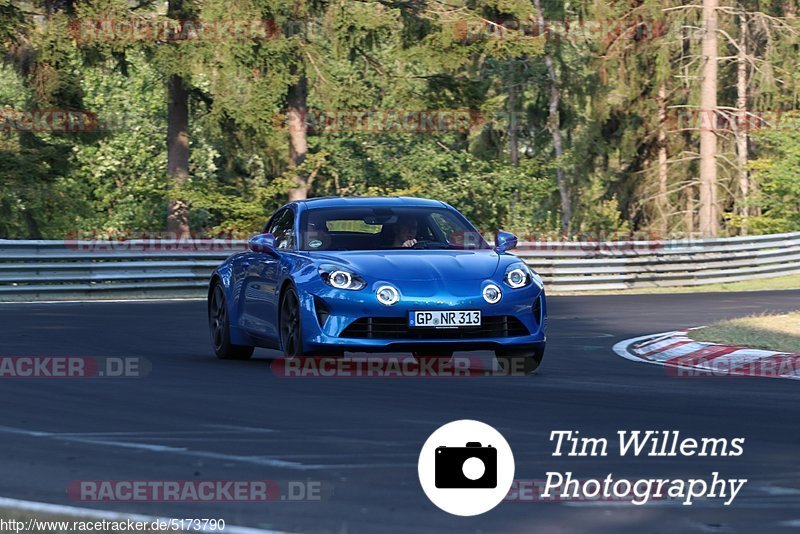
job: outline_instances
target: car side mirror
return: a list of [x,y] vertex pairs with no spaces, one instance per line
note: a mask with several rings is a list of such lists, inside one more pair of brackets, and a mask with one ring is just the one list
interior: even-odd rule
[[507,232],[500,230],[497,234],[495,250],[498,254],[514,248],[517,246],[518,239],[513,233]]
[[270,233],[265,233],[256,235],[250,238],[248,242],[248,247],[251,251],[261,253],[276,254],[275,239],[274,235]]

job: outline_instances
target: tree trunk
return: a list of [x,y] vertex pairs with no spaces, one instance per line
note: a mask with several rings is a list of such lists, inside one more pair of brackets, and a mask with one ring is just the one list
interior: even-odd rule
[[516,80],[513,76],[509,86],[508,95],[508,111],[509,115],[508,124],[509,146],[509,152],[510,160],[513,166],[519,166],[519,160],[518,126],[516,108]]
[[737,111],[738,119],[735,123],[735,136],[737,151],[737,162],[740,194],[741,235],[747,235],[748,231],[749,201],[749,178],[747,170],[748,154],[748,126],[749,122],[747,114],[747,67],[746,58],[747,22],[744,12],[740,17],[740,40],[737,61]]
[[657,152],[658,160],[658,185],[657,206],[658,228],[661,238],[666,238],[668,231],[668,203],[667,190],[668,168],[667,159],[668,161],[666,126],[667,115],[666,102],[666,87],[665,83],[661,83],[659,87],[657,97],[659,126],[658,129]]
[[[308,151],[307,128],[307,79],[304,72],[300,72],[297,82],[290,86],[288,98],[289,133],[289,168],[297,169],[305,160]],[[296,170],[294,177],[295,186],[289,192],[289,201],[306,199],[310,185],[307,176],[298,170]]]
[[[168,82],[168,126],[167,137],[168,159],[167,168],[171,186],[182,186],[188,179],[189,153],[189,140],[188,123],[189,119],[188,106],[188,93],[181,76],[171,75]],[[170,198],[168,205],[167,224],[167,231],[177,238],[187,237],[189,233],[188,206],[184,199]]]
[[717,170],[716,166],[717,144],[716,130],[718,53],[717,20],[718,0],[703,0],[702,74],[700,97],[700,112],[703,119],[700,135],[700,156],[699,229],[703,237],[714,237],[718,234],[719,224],[717,193]]
[[[167,84],[167,118],[168,122],[167,133],[167,170],[170,181],[170,187],[181,186],[187,182],[189,176],[188,172],[189,162],[189,117],[188,94],[184,78],[174,74],[169,77]],[[187,237],[190,231],[188,217],[188,204],[184,199],[174,198],[170,195],[167,216],[167,231],[177,238]],[[169,0],[167,11],[167,17],[177,20],[192,18],[193,6],[191,0]]]
[[687,238],[692,238],[694,231],[694,219],[695,221],[694,212],[695,207],[694,204],[694,186],[689,186],[685,188],[684,198],[685,202],[684,215],[684,224]]
[[[547,125],[552,137],[556,157],[559,161],[557,168],[557,182],[559,189],[562,211],[562,229],[565,233],[569,230],[571,218],[571,204],[568,186],[562,161],[560,161],[563,155],[563,145],[560,127],[559,107],[560,99],[560,91],[552,57],[548,52],[544,57],[550,83],[549,108]],[[541,0],[533,0],[537,13],[537,23],[539,35],[545,35],[545,25],[543,13],[541,6]]]

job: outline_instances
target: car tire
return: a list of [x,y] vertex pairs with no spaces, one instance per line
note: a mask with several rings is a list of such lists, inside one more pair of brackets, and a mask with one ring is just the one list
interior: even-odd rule
[[289,286],[283,294],[281,298],[279,310],[279,328],[281,348],[286,358],[290,358],[301,357],[305,355],[303,347],[301,311],[299,298],[295,289],[293,286]]
[[214,284],[210,293],[208,309],[209,324],[212,342],[216,356],[220,359],[227,360],[245,360],[250,359],[254,351],[254,346],[238,345],[232,344],[230,340],[230,325],[226,300],[223,287],[217,280]]
[[495,351],[496,358],[501,368],[504,373],[513,376],[529,375],[535,372],[541,364],[543,357],[543,349],[532,351],[522,351],[518,350],[500,351]]

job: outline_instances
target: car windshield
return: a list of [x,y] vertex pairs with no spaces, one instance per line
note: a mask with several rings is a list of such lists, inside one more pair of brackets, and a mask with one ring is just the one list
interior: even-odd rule
[[305,211],[301,217],[301,249],[308,251],[333,250],[363,250],[460,249],[489,248],[478,232],[458,212],[445,208],[413,207],[366,207],[318,208]]

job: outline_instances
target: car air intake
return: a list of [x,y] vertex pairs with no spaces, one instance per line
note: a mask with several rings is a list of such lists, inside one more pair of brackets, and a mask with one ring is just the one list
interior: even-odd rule
[[540,296],[535,299],[532,309],[534,320],[537,325],[541,325],[542,315],[542,297]]
[[314,305],[317,319],[320,327],[324,326],[330,314],[330,311],[326,303],[320,298],[314,295]]
[[358,319],[349,325],[339,336],[346,338],[389,339],[468,339],[514,337],[531,335],[529,331],[515,316],[483,316],[481,326],[471,326],[455,328],[444,328],[424,327],[414,328],[408,327],[408,317],[371,317]]

